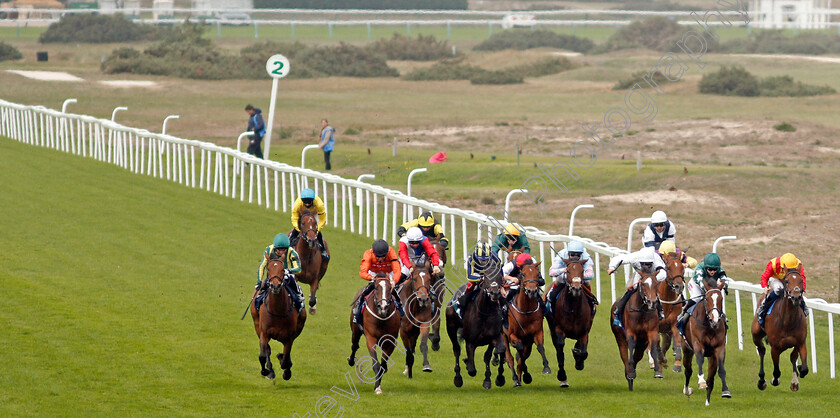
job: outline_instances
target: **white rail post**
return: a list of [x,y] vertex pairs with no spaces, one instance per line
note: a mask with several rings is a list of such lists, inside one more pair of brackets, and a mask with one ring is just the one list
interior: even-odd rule
[[590,204],[584,204],[582,205],[578,205],[572,212],[570,218],[569,227],[569,231],[568,235],[571,236],[573,235],[575,215],[578,210],[584,208],[594,208],[594,205]]
[[63,102],[61,111],[62,113],[66,113],[66,109],[69,104],[72,103],[76,103],[79,101],[75,98],[68,98]]
[[719,242],[725,240],[734,240],[738,238],[735,236],[721,236],[714,241],[712,251],[713,253],[717,253],[716,249]]
[[[408,176],[407,183],[407,196],[411,198],[411,189],[412,179],[415,174],[425,172],[429,170],[426,168],[418,168],[411,171]],[[413,218],[413,206],[410,214],[407,213],[408,205],[403,205],[403,220],[404,222],[410,218]]]
[[164,120],[162,126],[162,135],[166,135],[166,131],[167,123],[170,119],[178,119],[181,117],[178,115],[168,115]]
[[253,133],[250,131],[246,132],[244,132],[239,135],[237,139],[236,147],[237,151],[238,151],[242,152],[241,147],[241,143],[242,139],[246,137],[251,135]]
[[519,193],[528,193],[528,189],[523,189],[519,188],[521,189],[514,189],[508,192],[505,199],[505,204],[504,211],[505,209],[504,217],[506,224],[509,220],[509,210],[510,200],[513,195]]
[[[628,231],[627,251],[632,253],[633,228],[637,223],[646,222],[650,222],[652,218],[646,217],[642,218],[637,218],[632,221],[629,226]],[[630,266],[625,264],[625,284],[626,286],[630,279]]]

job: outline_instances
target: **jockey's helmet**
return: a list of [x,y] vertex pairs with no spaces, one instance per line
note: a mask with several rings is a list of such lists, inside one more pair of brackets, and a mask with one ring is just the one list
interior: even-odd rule
[[[653,251],[643,250],[638,257],[636,261],[638,262],[644,272],[650,273],[652,272],[652,268],[654,261],[654,256]],[[651,247],[645,247],[648,248],[653,248]]]
[[434,218],[430,212],[423,212],[418,219],[418,225],[421,227],[429,227],[434,226],[435,222]]
[[510,223],[506,225],[505,230],[505,234],[515,236],[520,236],[520,231],[518,227],[514,224]]
[[662,242],[659,248],[659,253],[662,255],[670,254],[672,253],[676,253],[676,247],[674,241],[669,240],[665,240],[667,241]]
[[389,250],[389,246],[387,242],[383,239],[379,239],[374,241],[372,245],[373,254],[377,257],[382,257],[386,256]]
[[311,204],[316,196],[314,190],[310,188],[305,188],[301,193],[300,197],[304,204]]
[[521,267],[527,263],[532,261],[532,256],[526,253],[523,253],[516,257],[516,265],[517,267]]
[[664,211],[658,210],[651,215],[651,223],[653,224],[666,223],[668,220],[667,216]]
[[568,245],[567,250],[571,257],[572,253],[578,253],[578,255],[581,255],[584,251],[584,246],[582,242],[578,241],[574,240],[576,241],[571,241]]
[[492,251],[491,245],[487,243],[482,241],[477,243],[472,253],[472,257],[474,261],[482,263],[486,263],[490,259]]
[[410,228],[409,228],[406,234],[407,239],[409,243],[419,242],[423,240],[423,234],[419,227],[412,227]]
[[719,270],[721,266],[721,261],[719,255],[715,253],[709,253],[705,255],[703,263],[704,263],[704,268],[709,268]]
[[287,235],[283,233],[279,233],[274,237],[273,244],[274,248],[277,248],[286,249],[290,247],[290,243],[289,239]]
[[781,266],[785,268],[795,268],[799,266],[799,261],[796,256],[791,253],[786,253],[780,257]]

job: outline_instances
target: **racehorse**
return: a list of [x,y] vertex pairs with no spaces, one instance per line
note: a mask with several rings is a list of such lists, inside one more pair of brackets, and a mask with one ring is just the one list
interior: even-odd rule
[[[442,263],[441,269],[441,273],[437,275],[432,275],[432,282],[431,293],[435,301],[437,307],[443,306],[443,300],[446,287],[443,269],[445,267],[447,260],[446,252],[443,246],[437,241],[431,241],[432,244],[439,256]],[[433,320],[429,337],[431,339],[433,351],[438,351],[440,347],[440,323],[441,315],[438,314],[433,315]]]
[[[682,393],[689,397],[694,391],[688,386],[692,375],[692,353],[696,358],[698,369],[698,389],[706,388],[706,406],[710,405],[710,399],[714,384],[715,372],[720,375],[722,386],[722,397],[731,398],[726,381],[726,373],[724,365],[726,350],[726,319],[723,309],[724,297],[723,292],[725,285],[722,281],[718,286],[714,278],[703,283],[706,289],[703,304],[698,303],[687,321],[685,329],[685,347],[686,358],[685,365],[685,385]],[[707,379],[703,375],[703,365],[704,357],[709,357],[708,372]]]
[[[381,383],[382,376],[387,370],[388,363],[396,345],[396,340],[400,331],[400,315],[391,294],[393,289],[391,281],[388,277],[377,277],[374,282],[375,289],[367,298],[362,314],[362,325],[353,323],[353,314],[350,315],[351,339],[351,354],[348,358],[348,365],[355,366],[355,354],[359,347],[360,337],[364,334],[368,351],[373,361],[373,369],[375,377],[375,394],[382,394]],[[381,349],[383,357],[381,361],[377,361],[376,346]],[[357,291],[355,300],[360,304],[364,301],[358,300],[362,290]]]
[[[295,249],[300,257],[301,267],[301,272],[296,275],[297,282],[310,284],[309,313],[314,315],[316,312],[316,293],[320,285],[320,281],[324,276],[328,266],[329,260],[323,260],[317,244],[318,228],[317,230],[318,221],[314,213],[305,210],[301,214],[299,221],[300,238],[296,244]],[[327,247],[326,239],[323,244]]]
[[664,260],[666,268],[667,279],[658,284],[656,289],[658,297],[663,309],[664,317],[659,324],[659,332],[661,336],[659,361],[664,368],[667,364],[666,354],[671,345],[672,339],[674,345],[673,349],[675,359],[673,367],[673,372],[680,372],[682,368],[682,359],[681,340],[676,326],[677,318],[681,312],[685,300],[683,296],[685,285],[685,268],[679,257],[675,255],[668,255]]
[[[765,317],[765,324],[763,330],[755,318],[752,325],[752,334],[760,359],[760,364],[758,388],[763,391],[766,387],[764,365],[764,358],[766,350],[763,339],[766,338],[771,347],[771,355],[774,365],[772,385],[778,386],[781,373],[779,367],[779,360],[780,354],[789,348],[793,348],[790,358],[793,369],[793,377],[790,387],[791,391],[799,391],[799,377],[805,377],[808,373],[806,344],[807,326],[806,318],[800,306],[804,291],[801,271],[797,269],[786,269],[785,275],[783,279],[784,287],[784,293],[775,303]],[[802,364],[797,367],[797,358]]]
[[291,371],[292,363],[290,355],[293,342],[301,333],[304,327],[307,315],[305,311],[298,312],[295,308],[286,286],[286,280],[293,280],[292,276],[284,274],[284,263],[280,260],[273,260],[269,259],[267,284],[268,291],[259,312],[253,303],[250,309],[255,329],[260,341],[260,352],[259,359],[261,366],[261,374],[269,379],[275,379],[275,373],[270,359],[271,351],[270,344],[271,339],[279,341],[284,345],[284,351],[276,356],[283,370],[283,379],[288,381],[291,377]]
[[576,339],[576,343],[572,351],[575,361],[575,369],[584,370],[584,362],[587,357],[588,335],[592,327],[593,317],[590,304],[585,293],[585,289],[582,285],[584,272],[583,263],[564,259],[566,266],[566,283],[554,303],[553,310],[553,315],[548,324],[556,351],[558,366],[557,378],[560,382],[561,387],[569,387],[564,364],[565,360],[564,350],[566,338]]
[[[520,285],[520,291],[510,303],[508,318],[508,327],[505,331],[505,336],[507,340],[505,353],[507,362],[513,376],[514,387],[521,386],[521,381],[530,385],[532,378],[528,371],[526,361],[530,356],[533,344],[537,345],[538,350],[542,356],[544,368],[542,373],[550,373],[548,361],[545,355],[543,333],[543,315],[539,284],[539,263],[535,264],[527,264],[522,267],[519,275]],[[513,345],[517,352],[516,358],[517,364],[515,370],[509,344]]]
[[[636,271],[641,277],[636,290],[625,306],[624,312],[619,313],[624,315],[623,328],[613,324],[611,327],[619,349],[622,361],[625,366],[625,376],[628,382],[629,391],[633,391],[633,381],[636,376],[636,365],[644,355],[645,350],[649,345],[653,351],[655,378],[662,378],[661,365],[659,361],[659,318],[656,306],[657,296],[654,286],[656,279],[652,273],[646,273],[637,269]],[[611,313],[610,321],[613,322],[615,315]],[[611,312],[615,310],[614,302]]]
[[429,337],[429,331],[434,319],[440,316],[438,306],[431,294],[432,278],[430,260],[426,260],[425,264],[419,265],[415,264],[411,275],[407,281],[400,286],[399,293],[405,311],[405,315],[401,321],[400,335],[406,351],[406,368],[404,372],[409,378],[413,378],[412,369],[414,361],[414,355],[418,337],[421,337],[420,348],[423,355],[423,372],[432,372],[428,357],[427,341]]
[[[491,383],[490,359],[493,354],[500,355],[504,354],[504,336],[502,332],[502,315],[500,302],[503,280],[500,263],[491,259],[485,271],[485,276],[480,285],[480,291],[473,302],[467,306],[463,313],[463,322],[450,304],[446,310],[447,332],[453,346],[453,352],[455,359],[455,370],[454,385],[460,388],[463,384],[459,363],[461,351],[461,346],[458,340],[458,330],[462,328],[462,335],[465,343],[466,357],[464,361],[468,374],[473,378],[477,373],[475,366],[474,353],[477,347],[487,345],[488,347],[484,355],[484,361],[486,366],[485,379],[482,386],[486,389],[490,389]],[[505,381],[503,374],[504,364],[500,361],[495,384],[500,387],[504,385]],[[463,293],[465,286],[461,286],[452,298],[460,297]]]

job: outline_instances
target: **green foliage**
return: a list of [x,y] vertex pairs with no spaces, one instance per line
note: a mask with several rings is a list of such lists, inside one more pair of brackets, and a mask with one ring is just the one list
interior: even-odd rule
[[563,49],[584,53],[590,51],[594,46],[594,42],[588,39],[568,35],[560,34],[547,30],[511,29],[493,35],[488,39],[473,48],[478,51],[496,51],[508,49],[514,49],[521,50],[544,47]]
[[45,43],[72,43],[76,42],[89,43],[106,43],[144,41],[159,39],[174,33],[172,28],[165,28],[148,25],[139,25],[127,19],[121,14],[107,15],[98,15],[86,14],[70,14],[63,17],[57,22],[50,25],[46,31],[41,34],[38,42]]
[[[613,90],[624,90],[628,89],[632,87],[637,83],[643,83],[643,77],[648,75],[648,71],[638,71],[627,78],[619,80],[613,87]],[[651,77],[652,81],[659,85],[668,84],[666,83],[672,82],[666,78],[660,71],[655,71],[652,78]]]
[[411,81],[435,81],[458,80],[468,80],[476,74],[487,70],[467,64],[462,64],[460,59],[454,60],[444,60],[437,63],[430,67],[417,69],[403,77]]
[[718,72],[705,74],[698,85],[700,93],[711,94],[733,95],[737,96],[790,97],[810,96],[837,93],[834,89],[828,86],[814,86],[795,81],[788,75],[769,77],[759,80],[740,66],[723,66]]
[[[675,49],[676,42],[683,36],[687,29],[670,19],[663,17],[648,17],[625,26],[613,33],[605,43],[599,46],[592,52],[601,53],[625,49],[644,48],[663,52]],[[718,43],[706,38],[709,51],[718,49]]]
[[745,96],[750,97],[759,95],[759,82],[757,78],[740,66],[735,65],[731,66],[722,66],[719,71],[711,73],[704,74],[698,85],[699,93],[710,94],[716,94],[732,96]]
[[524,64],[507,69],[509,71],[524,77],[538,77],[555,74],[575,68],[577,68],[577,65],[565,57],[550,57],[528,64]]
[[330,46],[311,48],[301,51],[298,57],[298,61],[305,66],[310,68],[319,73],[331,76],[364,77],[396,77],[400,75],[397,70],[387,65],[384,58],[366,49],[341,42],[338,46]]
[[431,61],[451,57],[451,48],[447,41],[443,40],[437,41],[434,36],[425,36],[421,35],[417,38],[411,38],[394,33],[392,39],[381,39],[370,46],[371,50],[376,53],[380,54],[391,60]]
[[518,84],[524,82],[523,76],[513,71],[508,70],[494,71],[485,71],[479,72],[473,75],[470,79],[471,84],[478,85],[488,85]]
[[622,5],[614,7],[612,9],[625,10],[637,10],[660,11],[687,11],[696,10],[693,7],[686,5],[676,3],[666,0],[626,0]]
[[794,132],[797,130],[794,126],[787,122],[781,122],[781,123],[774,125],[773,128],[779,131],[786,132]]
[[836,93],[836,90],[828,86],[817,86],[805,84],[799,81],[795,81],[787,75],[768,77],[760,81],[760,96],[773,97],[778,97],[783,96],[790,97],[811,96]]
[[380,10],[421,9],[444,10],[466,10],[468,5],[468,0],[254,0],[254,8],[267,8],[271,9],[280,8],[319,9],[357,9]]
[[13,46],[0,41],[0,61],[11,60],[15,60],[19,59],[23,57],[19,50]]
[[355,129],[351,127],[352,128],[348,128],[342,133],[345,135],[357,135],[361,132],[360,131]]
[[748,38],[733,39],[721,45],[721,51],[731,53],[764,53],[801,54],[816,55],[832,53],[840,53],[840,35],[821,32],[803,32],[796,36],[786,36],[782,30],[763,30],[752,32]]

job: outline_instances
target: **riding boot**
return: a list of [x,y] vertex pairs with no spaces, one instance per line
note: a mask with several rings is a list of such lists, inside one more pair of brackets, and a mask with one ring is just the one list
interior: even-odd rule
[[[595,315],[596,311],[596,307],[599,303],[597,299],[593,296],[592,297],[586,296],[589,300],[591,311],[591,315]],[[589,281],[584,281],[582,285],[589,291],[589,294],[592,294],[591,287],[591,285]]]
[[508,310],[514,297],[518,293],[519,289],[511,289],[505,299],[505,303],[502,306],[502,317],[503,321],[502,323],[504,328],[508,328]]
[[664,320],[665,316],[664,315],[664,311],[660,301],[657,301],[656,303],[659,320]]
[[286,288],[294,302],[297,308],[298,312],[302,311],[304,307],[304,299],[303,295],[302,290],[298,284],[292,279],[287,279],[285,285]]
[[756,313],[757,321],[759,325],[763,328],[766,315],[769,308],[772,304],[778,297],[775,292],[771,291],[767,295],[759,307]]
[[693,299],[688,299],[685,304],[682,311],[677,318],[677,321],[675,325],[680,334],[685,338],[684,331],[685,327],[685,323],[689,315],[689,309],[698,302]]
[[291,248],[295,248],[298,240],[299,238],[299,233],[300,233],[297,229],[293,229],[290,234],[289,236],[290,246]]
[[330,256],[327,251],[326,246],[323,240],[323,236],[319,230],[317,237],[318,243],[321,250],[321,254],[323,262],[324,261],[330,260]]
[[809,309],[806,305],[804,298],[800,298],[800,307],[802,308],[805,315],[807,318],[809,315]]
[[396,308],[399,310],[401,316],[405,316],[405,313],[400,298],[395,289],[393,290],[392,291],[392,296],[394,299]]
[[365,299],[375,288],[374,282],[370,282],[364,289],[362,293],[357,300],[353,310],[353,322],[357,324],[362,324],[362,305]]
[[456,312],[462,320],[463,318],[463,313],[467,305],[472,299],[476,292],[478,291],[479,287],[477,283],[469,283],[466,288],[463,295],[456,299]]
[[551,286],[546,294],[545,303],[543,311],[544,311],[544,316],[549,317],[553,315],[553,305],[556,298],[555,293],[560,293],[555,291],[557,286],[557,282],[553,282]]
[[541,286],[545,286],[546,282],[541,273],[538,273],[538,286],[543,287]]
[[615,317],[613,321],[613,325],[623,328],[623,312],[626,304],[636,289],[634,288],[626,291],[626,292],[619,301],[616,306],[614,313]]

